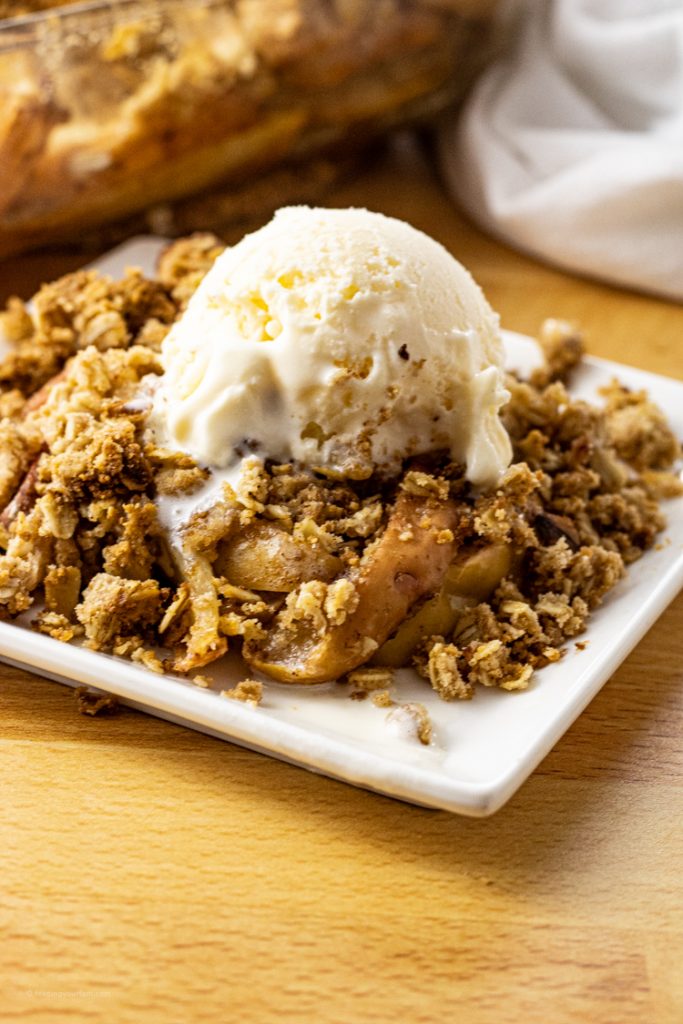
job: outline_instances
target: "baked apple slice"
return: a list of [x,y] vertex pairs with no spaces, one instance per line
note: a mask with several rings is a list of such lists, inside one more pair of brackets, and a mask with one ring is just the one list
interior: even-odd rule
[[[467,507],[452,499],[440,500],[404,493],[398,497],[386,528],[381,537],[367,549],[357,569],[326,587],[323,582],[317,585],[305,584],[310,590],[291,592],[286,608],[277,615],[265,640],[245,644],[244,655],[252,667],[281,682],[311,684],[336,679],[366,661],[397,628],[418,601],[439,590],[456,551],[467,520]],[[335,588],[339,589],[341,580],[345,581],[344,589],[349,598],[345,608],[331,609],[325,598]],[[310,614],[306,614],[306,602],[297,599],[310,595]]]

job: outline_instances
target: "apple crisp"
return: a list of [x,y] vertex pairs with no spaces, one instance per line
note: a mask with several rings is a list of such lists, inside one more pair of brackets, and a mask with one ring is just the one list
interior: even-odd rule
[[[202,235],[176,242],[162,254],[154,280],[132,269],[118,282],[93,271],[79,271],[41,288],[30,309],[11,299],[0,321],[10,349],[0,364],[0,614],[8,620],[27,613],[36,629],[57,639],[125,657],[154,671],[192,675],[231,650],[240,652],[248,665],[244,682],[224,695],[253,704],[260,702],[264,677],[292,684],[347,678],[353,694],[390,708],[392,671],[412,665],[443,700],[470,699],[479,685],[511,691],[526,689],[535,670],[560,659],[565,643],[581,634],[591,613],[634,561],[654,545],[665,523],[659,500],[682,491],[674,469],[681,448],[661,412],[642,394],[613,383],[599,407],[574,399],[566,387],[583,354],[580,336],[565,324],[548,320],[539,334],[547,363],[527,380],[509,376],[510,400],[502,415],[514,447],[514,461],[493,491],[475,490],[465,479],[464,468],[440,452],[410,459],[395,478],[350,479],[258,458],[248,437],[242,442],[243,472],[237,484],[221,483],[207,504],[198,499],[212,486],[211,473],[186,454],[158,446],[147,426],[151,397],[161,372],[159,345],[223,247],[214,236]],[[188,505],[186,518],[171,531],[160,511],[168,501]],[[415,704],[420,739],[428,743],[428,728]]]

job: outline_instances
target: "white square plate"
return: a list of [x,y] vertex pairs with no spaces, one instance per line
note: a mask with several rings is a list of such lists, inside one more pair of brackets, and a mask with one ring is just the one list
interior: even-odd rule
[[[581,712],[683,586],[683,501],[683,497],[666,503],[668,527],[659,544],[634,565],[593,617],[582,639],[588,643],[584,651],[570,645],[563,660],[538,672],[529,690],[517,694],[480,688],[471,702],[443,703],[413,671],[399,672],[396,687],[398,700],[418,700],[428,708],[436,736],[429,747],[392,733],[386,722],[387,711],[367,702],[350,701],[347,687],[332,684],[311,688],[266,684],[262,706],[255,708],[221,697],[219,692],[246,674],[236,658],[206,670],[216,679],[213,689],[203,690],[178,677],[160,677],[122,659],[66,645],[17,624],[0,623],[0,659],[70,685],[88,684],[118,695],[130,706],[372,790],[430,807],[477,816],[491,814],[506,802]],[[678,435],[683,437],[683,383],[590,357],[576,375],[572,393],[595,401],[597,389],[616,375],[628,388],[645,388],[667,414]],[[125,244],[97,263],[98,268],[115,276],[131,264],[151,274],[160,243],[144,237]],[[507,335],[511,363],[526,359],[534,343],[517,335]]]

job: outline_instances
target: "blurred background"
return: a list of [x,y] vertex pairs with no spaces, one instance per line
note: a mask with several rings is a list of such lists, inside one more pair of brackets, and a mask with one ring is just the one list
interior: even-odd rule
[[[445,203],[456,203],[469,219],[500,240],[563,269],[677,300],[683,299],[683,0],[117,0],[74,3],[67,0],[0,0],[0,258],[51,247],[98,253],[132,234],[151,233],[171,237],[209,229],[230,241],[265,221],[281,204],[338,202],[338,190],[398,147],[397,177],[438,175]],[[372,207],[372,190],[358,185],[353,200]]]
[[139,0],[88,3],[5,1],[0,3],[0,245],[0,256],[55,244],[101,247],[134,233],[150,232],[171,236],[205,229],[231,236],[265,220],[280,204],[322,201],[331,186],[357,170],[398,127],[430,125],[444,111],[457,105],[496,49],[493,0]]

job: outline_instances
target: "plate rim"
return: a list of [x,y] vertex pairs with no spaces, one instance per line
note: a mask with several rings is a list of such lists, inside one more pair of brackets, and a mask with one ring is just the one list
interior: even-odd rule
[[[360,758],[362,766],[349,772],[348,746],[338,738],[316,734],[308,727],[270,717],[259,717],[259,709],[221,697],[217,692],[204,690],[177,676],[157,674],[114,655],[89,650],[38,633],[23,625],[0,621],[0,661],[24,669],[69,686],[87,685],[113,694],[135,708],[296,765],[366,789],[423,806],[478,817],[490,816],[507,802],[561,738],[641,640],[683,586],[683,552],[670,565],[648,596],[643,609],[630,618],[626,642],[603,650],[579,675],[577,691],[559,716],[527,746],[523,754],[498,775],[483,782],[454,779],[413,763],[397,764],[370,750],[354,750],[353,765]],[[203,710],[202,702],[208,697],[215,704]]]
[[[547,755],[661,615],[683,585],[683,548],[649,590],[643,603],[627,622],[628,634],[618,643],[601,650],[579,674],[576,690],[564,707],[499,774],[484,781],[451,778],[443,771],[409,762],[399,763],[369,749],[350,748],[343,739],[315,732],[311,726],[259,715],[258,709],[196,687],[191,681],[176,676],[156,674],[125,659],[103,652],[96,652],[37,633],[25,625],[0,620],[0,661],[70,686],[86,685],[115,694],[122,702],[137,709],[362,788],[418,805],[476,817],[487,817],[505,804]],[[127,240],[89,265],[108,273],[108,266],[144,264],[153,258],[168,241],[144,235]],[[586,365],[615,374],[635,373],[642,386],[653,388],[674,385],[683,390],[681,380],[595,356],[585,356]],[[131,254],[143,249],[143,261]],[[523,339],[530,336],[510,331]]]

